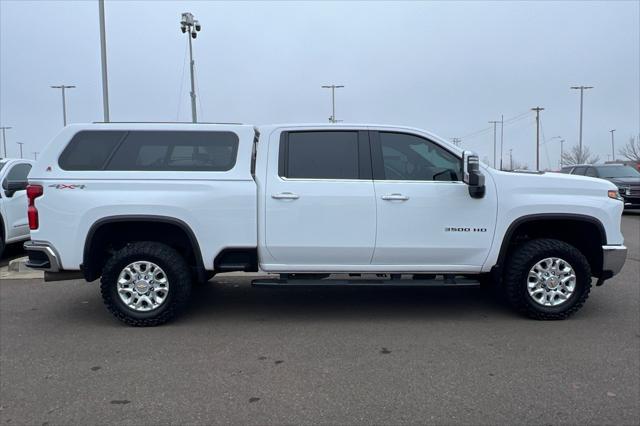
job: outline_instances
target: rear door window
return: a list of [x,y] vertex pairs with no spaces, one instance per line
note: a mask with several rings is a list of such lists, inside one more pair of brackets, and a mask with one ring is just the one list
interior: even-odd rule
[[579,167],[575,167],[572,173],[573,174],[580,175],[584,175],[586,168],[585,166],[577,166]]
[[284,132],[280,144],[279,176],[287,178],[296,179],[358,179],[371,178],[370,171],[370,156],[365,155],[369,152],[367,133],[362,131],[303,131],[299,132]]

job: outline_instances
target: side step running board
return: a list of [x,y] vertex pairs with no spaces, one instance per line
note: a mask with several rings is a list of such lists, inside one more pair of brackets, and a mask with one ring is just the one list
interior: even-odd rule
[[257,287],[269,287],[273,288],[284,287],[336,287],[340,286],[349,287],[457,287],[476,286],[480,284],[479,281],[465,278],[445,279],[405,279],[383,280],[373,279],[369,280],[365,279],[292,279],[288,280],[278,279],[257,279],[252,281],[252,286]]

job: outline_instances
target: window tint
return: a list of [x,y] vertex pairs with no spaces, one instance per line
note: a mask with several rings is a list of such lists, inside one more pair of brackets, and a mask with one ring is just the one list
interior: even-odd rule
[[574,169],[572,174],[580,175],[584,175],[586,168],[585,166],[579,166]]
[[115,148],[125,135],[124,131],[82,131],[75,135],[62,153],[59,159],[59,166],[64,170],[102,170],[109,157]]
[[358,146],[358,131],[314,131],[312,132],[288,132],[288,138],[281,146],[284,151],[284,163],[280,167],[282,176],[292,178],[339,179],[359,179]]
[[27,177],[32,167],[31,164],[24,163],[22,164],[18,164],[12,167],[9,171],[6,178],[7,181],[22,181],[27,180]]
[[400,133],[380,132],[379,135],[385,179],[390,180],[449,181],[456,181],[461,180],[461,160],[443,148],[430,141],[414,135]]
[[235,165],[238,145],[238,136],[231,132],[166,131],[130,131],[122,144],[116,151],[106,168],[108,170],[183,171],[228,171]]
[[586,169],[585,176],[594,177],[598,177],[598,175],[595,168],[594,167],[590,167]]

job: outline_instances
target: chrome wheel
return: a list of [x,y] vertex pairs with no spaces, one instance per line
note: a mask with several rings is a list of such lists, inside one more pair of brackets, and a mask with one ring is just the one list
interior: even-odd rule
[[531,298],[537,303],[544,306],[557,306],[566,303],[575,291],[576,283],[576,275],[574,270],[570,264],[561,258],[551,257],[542,260],[535,264],[530,270],[528,274],[527,290]]
[[154,310],[161,306],[165,301],[168,295],[169,289],[169,282],[165,273],[158,265],[148,261],[137,261],[128,265],[120,272],[117,283],[117,292],[123,303],[131,309],[141,312],[146,312]]

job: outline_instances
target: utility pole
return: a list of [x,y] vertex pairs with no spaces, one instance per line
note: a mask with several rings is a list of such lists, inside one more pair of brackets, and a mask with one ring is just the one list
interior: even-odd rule
[[57,89],[61,89],[62,97],[63,119],[63,124],[66,128],[67,123],[66,108],[66,101],[65,90],[77,87],[73,85],[67,85],[61,84],[63,85],[53,86],[49,86],[52,88]]
[[187,36],[189,44],[190,66],[191,86],[191,90],[190,94],[191,98],[192,120],[193,124],[197,122],[196,99],[194,76],[194,67],[195,65],[193,57],[192,44],[192,39],[197,38],[197,32],[201,31],[201,26],[198,20],[195,19],[193,14],[186,12],[182,14],[181,23],[181,31],[188,34]]
[[496,137],[497,123],[500,123],[500,121],[490,121],[487,123],[493,124],[493,167],[497,169],[496,150]]
[[617,129],[612,129],[608,131],[611,133],[611,138],[612,156],[612,161],[615,161],[615,157],[614,140],[614,133],[616,130]]
[[34,160],[37,160],[37,155],[40,153],[36,152],[32,152],[34,156]]
[[580,153],[582,156],[582,144],[583,122],[583,98],[584,90],[592,89],[594,86],[586,86],[580,85],[582,86],[573,86],[569,89],[580,90],[580,106],[579,129],[579,145]]
[[106,44],[105,17],[104,6],[104,0],[99,0],[99,10],[100,32],[101,58],[102,80],[103,104],[103,110],[104,122],[110,122],[109,109],[108,86],[107,67]]
[[510,166],[510,170],[513,170],[513,162],[512,153],[513,149],[509,149]]
[[24,143],[20,142],[16,142],[19,146],[20,155],[20,159],[24,158],[23,157],[23,147]]
[[544,110],[544,108],[542,108],[538,106],[539,107],[532,108],[530,109],[536,112],[536,170],[539,170],[539,132],[540,128],[539,123],[539,118],[540,111]]
[[563,147],[565,140],[566,139],[561,139],[560,142],[561,147],[560,154],[560,168],[564,167],[563,166],[563,151],[564,153]]
[[503,170],[503,145],[504,125],[504,116],[505,115],[501,114],[501,126],[500,145],[500,170]]
[[320,87],[325,88],[329,88],[331,89],[332,99],[332,114],[330,118],[329,116],[329,120],[331,123],[335,123],[339,120],[336,119],[335,108],[335,89],[338,88],[344,88],[344,85],[337,85],[331,84],[333,85],[324,85]]
[[461,142],[461,138],[456,137],[452,137],[454,138],[451,138],[452,142],[455,146],[459,147]]
[[6,158],[8,157],[6,144],[6,136],[5,131],[13,128],[9,126],[1,126],[0,129],[2,129],[2,134],[4,153],[4,158]]

